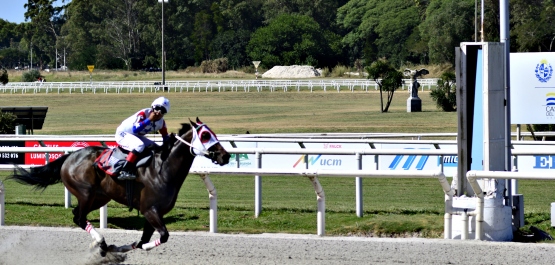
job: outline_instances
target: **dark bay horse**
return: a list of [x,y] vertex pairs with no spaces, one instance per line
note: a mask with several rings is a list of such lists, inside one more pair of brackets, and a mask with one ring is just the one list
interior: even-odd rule
[[[139,168],[135,183],[132,207],[139,210],[146,220],[140,241],[125,246],[117,247],[112,245],[108,247],[102,235],[98,233],[87,219],[89,213],[105,205],[111,200],[127,205],[126,190],[126,183],[106,174],[94,166],[95,159],[107,148],[95,146],[83,148],[73,153],[65,155],[46,165],[32,168],[28,171],[20,167],[16,167],[13,174],[7,179],[13,179],[21,183],[44,189],[48,186],[62,181],[67,189],[77,198],[78,204],[73,210],[74,217],[73,222],[89,233],[102,251],[119,252],[125,252],[137,248],[148,250],[168,241],[169,234],[162,217],[174,207],[180,189],[192,165],[194,158],[198,155],[202,155],[210,159],[216,164],[223,165],[228,164],[230,156],[219,142],[216,135],[204,124],[197,117],[196,122],[190,121],[190,125],[186,123],[179,133],[181,137],[179,142],[174,134],[171,134],[169,143],[164,143],[162,154],[156,154],[148,167]],[[160,234],[160,238],[152,242],[149,242],[155,230]]]

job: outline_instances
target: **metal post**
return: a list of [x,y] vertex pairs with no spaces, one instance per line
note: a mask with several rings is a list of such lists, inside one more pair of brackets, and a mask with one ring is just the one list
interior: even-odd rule
[[165,58],[164,39],[164,2],[168,2],[168,0],[158,0],[158,2],[162,4],[162,25],[161,32],[162,50],[162,82],[163,90],[165,87]]
[[5,211],[5,202],[4,187],[2,182],[0,179],[0,226],[4,226],[5,224],[5,217],[4,219]]
[[210,224],[210,233],[217,233],[218,230],[217,225],[217,193],[216,189],[210,179],[208,175],[207,174],[205,175],[200,175],[200,176],[204,183],[206,187],[209,194],[210,206],[209,214]]
[[167,0],[162,0],[162,85],[165,86],[165,57],[164,40],[164,2]]
[[[510,108],[510,46],[509,23],[509,0],[500,0],[500,42],[504,43],[505,71],[504,79],[505,89],[505,137],[505,171],[509,172],[512,170],[511,163],[511,131]],[[512,185],[511,181],[507,181],[508,200],[506,202],[507,205],[512,207]]]
[[[362,179],[361,177],[357,177],[355,178],[356,190],[356,213],[358,217],[363,217],[363,196]],[[357,152],[356,157],[358,164],[358,169],[362,171],[362,156],[359,152],[358,154]]]
[[311,176],[309,177],[308,177],[311,181],[315,190],[315,192],[317,196],[317,233],[320,237],[325,235],[325,193],[323,189],[316,176]]
[[108,228],[107,225],[107,218],[108,214],[107,209],[107,205],[103,205],[99,210],[100,216],[100,227],[98,227],[104,229]]
[[484,0],[481,0],[481,42],[484,42]]
[[65,208],[67,209],[71,207],[71,194],[68,189],[64,187],[65,204]]
[[[255,175],[255,218],[259,217],[260,214],[262,209],[262,187],[261,178],[259,175]],[[256,156],[257,166],[257,168],[261,169],[261,154],[257,151],[255,155]]]

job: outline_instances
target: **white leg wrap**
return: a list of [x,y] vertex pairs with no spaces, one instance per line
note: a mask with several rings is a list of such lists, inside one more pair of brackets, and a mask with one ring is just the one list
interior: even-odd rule
[[146,250],[150,250],[160,245],[161,244],[160,239],[157,239],[157,240],[142,245],[142,249]]
[[96,242],[100,243],[105,240],[104,239],[103,236],[98,233],[94,228],[94,227],[91,223],[87,221],[87,225],[85,230],[89,233]]

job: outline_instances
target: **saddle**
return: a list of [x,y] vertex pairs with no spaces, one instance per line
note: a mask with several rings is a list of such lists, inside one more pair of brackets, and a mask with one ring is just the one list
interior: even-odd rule
[[[101,170],[107,174],[111,176],[118,176],[125,162],[125,160],[129,151],[123,149],[119,147],[105,149],[95,161],[94,165]],[[151,160],[154,156],[154,152],[148,149],[143,152],[139,154],[139,157],[136,166],[137,168],[141,167],[145,167],[149,165]]]

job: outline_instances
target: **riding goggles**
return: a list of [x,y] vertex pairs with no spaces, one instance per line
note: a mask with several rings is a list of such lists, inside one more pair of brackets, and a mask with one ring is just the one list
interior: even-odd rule
[[167,112],[166,108],[162,106],[158,105],[157,105],[153,107],[153,110],[161,112],[162,114],[166,114]]

